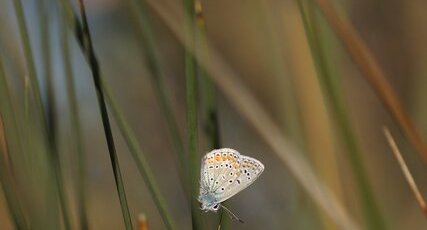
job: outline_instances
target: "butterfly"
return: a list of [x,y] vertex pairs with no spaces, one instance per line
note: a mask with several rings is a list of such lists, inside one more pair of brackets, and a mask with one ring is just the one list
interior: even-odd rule
[[[227,200],[247,187],[251,184],[260,176],[264,169],[264,165],[259,161],[250,157],[242,155],[237,150],[227,148],[213,150],[205,155],[202,160],[201,165],[200,194],[198,199],[201,204],[201,209],[204,211],[212,211],[216,212],[221,206],[221,202]],[[223,206],[222,207],[231,212]]]

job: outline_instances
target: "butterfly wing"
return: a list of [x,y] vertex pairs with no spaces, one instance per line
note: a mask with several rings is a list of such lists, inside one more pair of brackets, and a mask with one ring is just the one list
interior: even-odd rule
[[264,169],[264,165],[259,161],[253,158],[244,155],[240,155],[239,159],[235,162],[239,162],[236,168],[234,167],[225,175],[226,179],[222,181],[224,182],[218,186],[214,187],[214,192],[218,202],[222,202],[228,199],[241,191],[247,187],[251,184],[260,176]]
[[237,176],[234,172],[236,168],[239,168],[240,160],[240,154],[236,151],[232,149],[226,148],[214,150],[206,154],[202,160],[201,175],[201,193],[210,193],[214,194],[214,192],[228,177],[224,175],[229,175],[229,174]]

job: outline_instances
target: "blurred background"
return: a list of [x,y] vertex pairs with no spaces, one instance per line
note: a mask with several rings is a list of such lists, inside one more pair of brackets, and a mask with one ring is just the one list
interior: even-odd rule
[[[162,197],[176,229],[192,229],[189,189],[185,186],[188,172],[197,172],[189,162],[198,162],[203,155],[214,148],[229,147],[260,160],[267,167],[261,177],[252,185],[228,201],[226,206],[244,220],[243,224],[223,218],[223,229],[344,229],[313,198],[275,148],[271,146],[268,135],[248,117],[264,112],[295,152],[286,152],[301,158],[315,174],[318,182],[326,187],[359,229],[426,229],[427,221],[407,183],[383,133],[383,126],[389,127],[423,195],[427,188],[426,161],[402,130],[382,98],[344,46],[342,41],[314,2],[330,2],[305,0],[216,0],[186,1],[190,6],[200,4],[190,18],[184,18],[183,1],[161,0],[85,0],[85,6],[92,43],[102,76],[111,91],[107,93],[106,100],[132,224],[137,230],[139,214],[145,214],[149,229],[168,229],[135,158],[127,138],[132,135],[151,171],[158,189],[155,193]],[[92,73],[93,66],[88,64],[85,49],[81,46],[74,22],[82,26],[82,17],[76,0],[49,1],[0,0],[0,62],[1,150],[0,229],[125,229]],[[348,19],[380,68],[406,113],[423,139],[427,134],[427,52],[426,1],[336,0],[331,2],[337,14]],[[188,100],[196,101],[198,140],[190,142],[197,145],[196,159],[189,154],[189,135],[196,133],[188,127]],[[202,61],[193,61],[197,86],[195,94],[188,96],[189,61],[196,52],[202,52]],[[197,44],[192,50],[182,42],[189,30],[182,26],[185,21],[194,22],[195,38],[189,45],[208,42],[210,51]],[[202,229],[218,229],[219,213],[201,213]],[[255,100],[261,107],[254,107],[252,113],[237,108],[240,100]],[[245,89],[253,98],[239,97],[240,89]],[[123,131],[120,120],[125,120],[131,131]],[[27,52],[25,39],[29,39],[32,54]],[[225,64],[204,68],[217,60]],[[227,87],[234,88],[237,94],[225,93]],[[117,108],[112,108],[109,94],[115,102]],[[230,77],[239,84],[227,83]]]

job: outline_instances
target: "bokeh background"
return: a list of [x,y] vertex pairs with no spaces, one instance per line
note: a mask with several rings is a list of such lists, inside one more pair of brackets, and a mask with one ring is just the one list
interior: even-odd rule
[[[207,96],[214,104],[220,146],[233,148],[264,163],[266,168],[262,176],[252,185],[228,201],[227,206],[247,223],[229,222],[222,229],[341,229],[301,186],[288,166],[250,120],[223,91],[209,75],[217,74],[219,79],[232,77],[257,100],[295,151],[311,168],[320,182],[326,186],[360,229],[377,229],[367,218],[367,211],[377,206],[383,229],[426,229],[426,218],[415,199],[383,134],[383,126],[389,127],[398,144],[422,194],[426,194],[426,162],[403,133],[373,86],[369,82],[313,1],[277,0],[201,0],[202,16],[198,15],[196,27],[204,31],[197,39],[209,41],[214,54],[234,72],[234,76],[228,76],[226,69],[216,68],[216,73],[200,67],[197,73],[198,148],[197,153],[199,158],[212,149],[209,118],[205,110]],[[125,229],[90,68],[72,29],[68,27],[59,1],[41,0],[0,0],[0,59],[12,107],[6,107],[6,91],[1,92],[1,112],[5,130],[1,130],[8,145],[7,151],[2,145],[2,179],[0,201],[0,229],[14,229],[13,211],[5,191],[11,189],[30,229],[65,229],[58,201],[52,190],[52,178],[43,138],[43,129],[30,80],[14,2],[22,3],[45,111],[54,111],[52,116],[60,175],[68,206],[71,229],[81,229],[78,193],[80,165],[84,164],[85,206],[89,229]],[[183,2],[172,0],[85,0],[85,6],[94,49],[103,77],[111,89],[120,110],[129,124],[153,172],[154,178],[178,229],[191,229],[191,213],[187,195],[180,180],[177,153],[153,79],[161,78],[163,91],[183,144],[187,150],[188,141],[185,56],[187,50],[180,39],[185,33],[185,28],[171,29],[171,24],[183,25]],[[331,3],[342,18],[347,18],[369,50],[411,120],[422,137],[427,136],[427,67],[426,1],[336,0]],[[137,167],[115,118],[109,109],[112,128],[130,212],[135,228],[140,214],[146,214],[149,229],[167,229]],[[76,138],[64,67],[63,30],[68,30],[69,52],[76,97],[81,142]],[[147,44],[157,51],[161,74],[153,73],[136,17],[143,11],[131,2],[141,2],[155,42]],[[367,209],[354,168],[353,153],[358,157],[374,203]],[[340,101],[355,147],[351,150],[332,102]],[[336,92],[332,96],[313,51],[320,48]],[[305,6],[320,42],[315,44],[308,39],[301,9],[298,2]],[[218,214],[202,213],[204,229],[218,229]],[[70,0],[73,11],[81,18],[77,2]],[[77,155],[80,148],[84,154],[83,160]],[[207,93],[206,84],[214,90]],[[186,152],[184,159],[189,160]]]

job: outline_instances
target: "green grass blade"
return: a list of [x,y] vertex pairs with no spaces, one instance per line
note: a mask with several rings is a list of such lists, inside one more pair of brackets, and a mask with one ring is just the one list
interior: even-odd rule
[[138,143],[136,136],[130,127],[125,118],[114,99],[111,89],[108,86],[104,80],[103,83],[103,87],[106,97],[106,99],[109,105],[121,132],[129,148],[133,158],[141,175],[145,181],[158,209],[161,216],[168,230],[177,229],[177,228],[167,208],[166,203],[160,192],[156,183],[150,166],[147,160],[143,151]]
[[[52,219],[57,219],[56,200],[54,197],[58,195],[61,206],[63,210],[67,209],[60,167],[56,150],[52,135],[48,126],[47,118],[44,109],[36,70],[29,36],[22,5],[21,0],[13,0],[14,8],[18,24],[24,50],[24,54],[28,72],[28,75],[32,91],[34,96],[38,118],[41,122],[42,133],[44,136],[44,141],[47,147],[46,150],[46,156],[48,168],[52,173],[48,173],[51,184],[47,186],[50,194],[52,205],[46,210],[48,210]],[[66,212],[63,212],[64,222],[67,222]],[[29,112],[28,107],[25,112]]]
[[[148,162],[146,161],[142,152],[134,135],[126,121],[119,111],[116,105],[112,99],[112,95],[109,89],[104,88],[108,100],[112,108],[113,113],[116,117],[119,126],[124,136],[136,162],[139,170],[144,179],[149,178],[153,178],[151,171],[148,166],[149,166]],[[65,12],[66,21],[70,27],[74,30],[74,34],[76,37],[79,45],[84,51],[84,42],[82,34],[83,33],[82,28],[78,21],[69,4],[66,0],[61,0],[61,6]],[[163,219],[164,219],[167,226],[169,226],[168,229],[176,229],[175,225],[172,220],[163,200],[164,200],[160,195],[156,186],[153,179],[147,179],[146,181],[152,193],[155,200]],[[88,56],[85,57],[89,60],[90,60]]]
[[66,84],[67,97],[70,109],[71,134],[74,139],[77,150],[78,165],[77,176],[78,180],[77,185],[77,204],[79,212],[78,212],[80,227],[80,229],[84,230],[88,229],[88,224],[86,207],[85,182],[86,182],[85,177],[85,165],[86,165],[83,141],[81,134],[78,104],[77,100],[76,91],[73,78],[74,74],[72,68],[70,57],[68,31],[64,22],[63,22],[59,29],[60,31],[61,49],[63,57],[64,68]]
[[[219,126],[216,102],[216,90],[212,82],[209,78],[208,72],[204,68],[198,67],[198,74],[200,81],[200,85],[201,107],[203,119],[203,129],[206,133],[209,144],[209,150],[221,148],[221,143]],[[206,36],[206,24],[203,12],[202,4],[201,4],[200,0],[195,0],[196,31],[196,35],[195,37],[197,45],[196,52],[208,52],[205,46]],[[222,230],[227,230],[231,228],[231,221],[230,217],[227,212],[223,209],[221,209],[219,224]],[[224,206],[228,207],[227,202],[223,202]],[[205,56],[209,56],[208,54]]]
[[162,72],[161,59],[158,52],[158,45],[156,44],[154,35],[145,3],[141,0],[130,0],[129,8],[136,24],[137,35],[141,43],[141,49],[147,59],[148,67],[152,74],[150,80],[152,87],[154,90],[157,101],[164,116],[173,145],[177,154],[177,160],[176,160],[180,178],[182,184],[187,193],[188,189],[189,181],[187,173],[187,160],[184,145],[181,136],[180,136],[177,122],[172,110],[166,94],[164,84],[162,80],[164,77]]
[[[189,165],[189,169],[191,188],[191,197],[190,204],[191,202],[192,225],[194,230],[202,229],[202,222],[199,205],[197,200],[199,189],[200,156],[198,146],[198,133],[197,96],[196,64],[192,53],[187,48],[185,51],[185,69],[186,89],[187,111],[187,127],[188,143]],[[189,25],[193,25],[195,18],[195,7],[194,0],[184,0],[184,16],[186,21]],[[186,28],[186,34],[188,41],[194,41],[194,30]],[[194,42],[192,45],[194,47]]]
[[123,182],[120,168],[113,137],[108,114],[101,83],[101,73],[97,59],[96,59],[92,44],[91,38],[88,26],[86,13],[84,5],[83,0],[79,0],[79,6],[82,17],[83,27],[82,33],[83,39],[83,48],[85,55],[89,61],[89,65],[91,69],[96,91],[98,102],[99,107],[101,114],[103,126],[109,152],[111,162],[115,179],[116,186],[119,197],[121,207],[124,221],[127,230],[132,229],[132,223],[126,198],[125,190]]
[[50,28],[49,26],[51,13],[49,9],[49,3],[47,0],[43,0],[40,5],[39,13],[41,30],[41,43],[43,59],[43,65],[44,69],[47,92],[46,114],[48,133],[49,144],[52,151],[52,159],[54,164],[58,186],[58,193],[65,229],[68,230],[72,229],[70,221],[69,207],[66,195],[64,181],[62,180],[63,176],[57,142],[56,133],[57,122],[53,76],[52,77],[51,52]]
[[361,152],[354,133],[353,132],[344,101],[342,100],[343,96],[340,90],[338,79],[332,75],[327,58],[327,54],[323,47],[316,19],[311,4],[304,4],[304,0],[299,0],[298,4],[304,23],[309,43],[318,74],[318,77],[323,87],[323,91],[327,98],[335,121],[347,150],[349,151],[350,164],[358,186],[364,216],[368,229],[387,229],[379,208],[375,200],[363,162],[361,158]]
[[34,94],[36,106],[40,114],[40,118],[46,128],[46,116],[45,116],[42,102],[40,89],[33,57],[33,54],[30,41],[22,5],[21,0],[13,0],[16,17],[18,21],[19,31],[21,36],[24,53],[25,60],[27,67],[28,74],[29,78]]
[[[7,169],[12,167],[12,164],[7,165],[7,161],[3,158],[8,154],[8,150],[6,140],[6,130],[10,130],[11,137],[19,141],[18,131],[17,124],[13,111],[12,102],[9,92],[2,60],[0,59],[0,171],[0,182],[6,199],[5,199],[14,224],[17,229],[28,229],[28,225],[24,217],[23,211],[20,206],[18,200],[19,202],[18,194],[14,190],[15,186],[12,182],[11,177],[11,172]],[[3,119],[7,120],[11,127],[9,129],[3,125]],[[21,143],[18,143],[18,147],[21,147]]]

